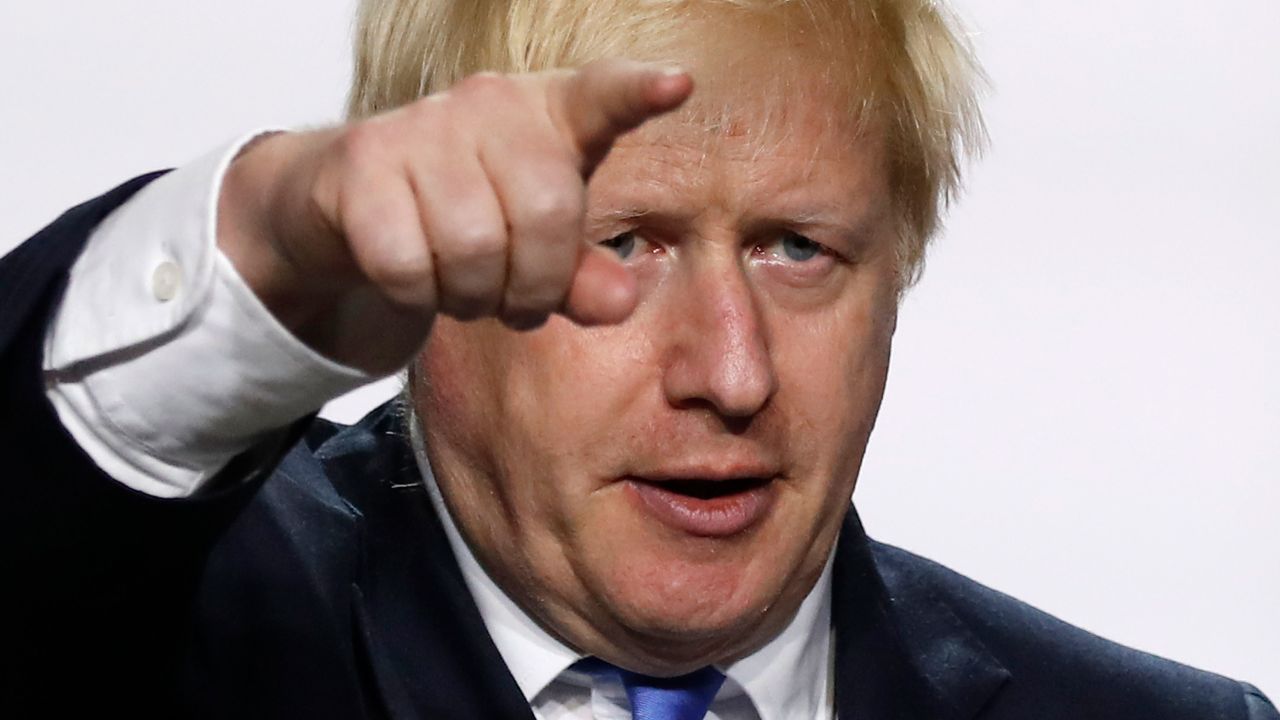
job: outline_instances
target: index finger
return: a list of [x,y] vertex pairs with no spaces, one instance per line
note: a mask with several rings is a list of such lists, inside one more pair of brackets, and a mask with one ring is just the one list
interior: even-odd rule
[[679,107],[691,95],[693,84],[691,77],[680,68],[625,60],[605,60],[592,63],[573,73],[565,76],[553,101],[553,112],[558,116],[582,158],[583,176],[589,175],[607,153],[615,139],[651,118]]

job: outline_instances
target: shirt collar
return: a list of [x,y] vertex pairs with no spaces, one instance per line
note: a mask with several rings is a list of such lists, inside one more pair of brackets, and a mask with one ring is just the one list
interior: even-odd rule
[[828,559],[818,580],[802,602],[795,615],[783,631],[760,649],[722,669],[727,677],[742,687],[756,708],[761,720],[784,720],[788,718],[829,718],[832,698],[831,685],[831,600],[832,554]]
[[[828,716],[830,704],[831,644],[831,583],[833,551],[813,588],[782,632],[755,652],[721,669],[732,683],[743,690],[754,705],[761,720],[781,720],[798,717],[815,718]],[[481,567],[450,516],[425,454],[416,421],[411,424],[411,438],[427,490],[466,582],[491,637],[521,691],[530,704],[541,691],[583,656],[546,632],[505,593]]]

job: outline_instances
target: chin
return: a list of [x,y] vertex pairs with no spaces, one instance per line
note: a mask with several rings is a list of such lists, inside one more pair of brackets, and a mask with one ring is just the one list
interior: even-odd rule
[[602,574],[602,581],[597,589],[600,599],[618,623],[628,630],[632,640],[647,648],[652,655],[671,661],[694,660],[702,664],[718,660],[762,634],[770,609],[785,613],[787,609],[778,600],[785,579],[775,576],[784,569],[773,560],[777,555],[750,554],[750,548],[713,547],[715,542],[687,537],[684,547],[669,547],[671,540],[635,544],[624,562],[612,564]]

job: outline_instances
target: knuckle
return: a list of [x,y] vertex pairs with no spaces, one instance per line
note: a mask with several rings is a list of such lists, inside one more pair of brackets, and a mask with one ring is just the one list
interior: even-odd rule
[[530,194],[523,202],[523,214],[525,222],[543,229],[567,232],[581,221],[584,210],[584,200],[581,188],[560,186],[546,184],[543,188]]
[[450,94],[447,92],[427,96],[417,100],[403,109],[405,122],[416,132],[427,132],[436,138],[440,133],[453,130],[449,121],[453,114],[447,109],[452,106]]
[[553,312],[562,305],[569,292],[572,279],[572,268],[548,267],[539,267],[536,272],[531,272],[527,269],[513,278],[507,290],[504,307],[514,312],[537,313],[546,313]]
[[507,240],[504,229],[495,225],[483,224],[468,224],[453,233],[456,250],[453,254],[463,257],[477,258],[481,260],[488,260],[500,255],[505,255]]
[[393,297],[404,296],[415,296],[433,287],[434,282],[429,254],[420,252],[385,252],[365,267],[365,273],[371,283]]
[[346,162],[352,164],[364,164],[381,157],[385,151],[387,142],[383,129],[382,124],[374,121],[363,121],[355,124],[346,129],[340,136],[336,142],[336,148],[339,156]]
[[441,291],[441,309],[448,314],[464,320],[493,315],[498,311],[502,296],[506,262],[506,236],[502,229],[481,224],[452,232],[448,241],[438,243]]

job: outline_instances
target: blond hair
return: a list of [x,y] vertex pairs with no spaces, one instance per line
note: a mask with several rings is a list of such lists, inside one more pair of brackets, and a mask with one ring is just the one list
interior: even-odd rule
[[855,89],[855,112],[875,119],[887,134],[892,185],[900,222],[899,265],[904,289],[918,279],[929,240],[937,233],[942,215],[959,190],[964,159],[980,150],[986,136],[976,98],[982,77],[966,37],[953,15],[936,0],[362,0],[357,23],[354,78],[347,111],[352,119],[370,116],[447,88],[468,75],[483,71],[513,73],[579,66],[596,59],[666,51],[692,13],[727,12],[784,29],[792,40],[816,46],[830,67],[814,69]]

